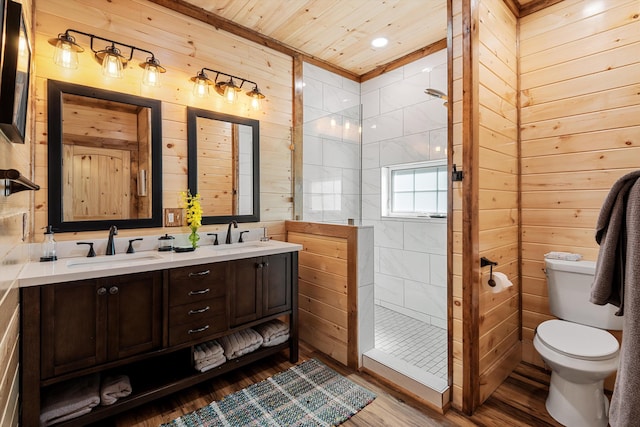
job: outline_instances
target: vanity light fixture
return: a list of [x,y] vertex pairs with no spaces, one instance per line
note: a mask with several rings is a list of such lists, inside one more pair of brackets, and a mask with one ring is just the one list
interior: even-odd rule
[[[162,67],[152,52],[138,47],[105,38],[92,34],[72,29],[68,29],[63,33],[58,34],[57,38],[50,39],[48,42],[56,47],[54,54],[54,63],[65,68],[76,69],[78,66],[78,53],[84,52],[84,48],[77,43],[75,37],[69,33],[73,33],[83,35],[90,38],[90,48],[94,54],[96,60],[101,64],[103,76],[117,78],[122,78],[124,69],[133,57],[134,51],[138,50],[146,53],[150,55],[140,66],[144,69],[142,83],[149,86],[159,86],[159,74],[166,72],[166,69]],[[94,40],[99,40],[112,43],[100,51],[94,47]],[[120,47],[130,50],[128,56],[122,54]]]
[[[237,94],[242,91],[242,88],[245,83],[253,84],[254,88],[245,93],[251,98],[251,106],[253,110],[261,110],[261,101],[266,97],[261,92],[256,83],[247,79],[225,73],[205,67],[200,70],[197,75],[189,79],[194,82],[193,91],[194,96],[201,97],[205,97],[209,95],[210,91],[209,86],[214,86],[217,93],[225,98],[226,101],[231,104],[235,103],[238,97]],[[214,81],[210,79],[205,71],[215,73]],[[218,80],[221,76],[230,78],[227,80]],[[240,81],[238,86],[235,81]]]

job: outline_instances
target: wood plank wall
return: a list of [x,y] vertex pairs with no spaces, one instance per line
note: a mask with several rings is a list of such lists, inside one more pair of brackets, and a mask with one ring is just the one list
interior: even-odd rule
[[[23,238],[29,242],[33,237],[31,233],[33,217],[31,210],[34,196],[34,191],[23,191],[6,197],[0,195],[0,348],[0,426],[17,426],[19,418],[19,329],[20,323],[19,308],[19,293],[17,285],[17,277],[24,264],[28,259],[28,254],[24,251]],[[25,176],[34,181],[32,156],[33,126],[34,111],[32,103],[28,108],[25,144],[15,144],[8,141],[4,136],[0,134],[0,169],[17,169]],[[33,9],[31,0],[22,0],[23,10],[27,32],[33,41]],[[23,222],[27,226],[23,237]],[[31,92],[33,89],[33,82],[31,82]]]
[[[284,239],[284,220],[292,218],[291,150],[292,102],[292,60],[290,56],[224,31],[161,6],[142,0],[98,2],[90,0],[47,0],[36,3],[35,72],[36,91],[33,95],[36,105],[36,179],[43,187],[37,196],[35,205],[36,229],[47,224],[47,151],[46,80],[53,79],[162,100],[163,164],[163,207],[180,207],[179,193],[187,189],[187,150],[186,107],[191,106],[260,120],[261,223],[253,225],[268,226],[271,237]],[[99,64],[91,57],[88,38],[79,35],[76,40],[87,50],[78,56],[80,64],[78,70],[66,70],[54,65],[52,60],[53,48],[47,41],[69,28],[79,30],[150,50],[167,70],[161,77],[161,88],[147,88],[140,84],[142,70],[138,65],[147,55],[136,52],[122,79],[108,79],[101,77]],[[216,93],[205,99],[193,97],[191,79],[203,66],[256,81],[267,97],[262,112],[252,112],[247,101],[231,107]],[[123,230],[118,236],[170,233],[180,233],[180,229]],[[104,232],[62,233],[56,237],[61,240],[83,237],[104,237]],[[212,231],[219,226],[204,226],[202,231]]]
[[[451,261],[452,281],[452,319],[451,324],[452,336],[452,384],[452,406],[460,410],[463,405],[463,376],[464,372],[463,349],[463,311],[462,248],[463,229],[462,212],[462,182],[454,182],[451,193],[453,212],[451,223],[452,235],[451,239],[453,244]],[[452,93],[450,94],[451,124],[453,132],[450,157],[459,170],[464,168],[462,153],[463,139],[463,32],[462,1],[448,0],[452,32],[452,42],[450,47],[452,59]]]
[[499,264],[493,270],[504,273],[515,285],[502,292],[493,293],[487,284],[490,268],[482,268],[479,295],[479,370],[479,403],[483,403],[521,361],[520,329],[519,264],[518,178],[517,51],[517,25],[516,18],[502,0],[483,0],[478,3],[479,30],[478,57],[478,125],[479,161],[478,226],[479,255]]
[[299,294],[300,338],[340,362],[353,368],[358,368],[357,329],[357,227],[351,226],[293,221],[286,221],[287,242],[300,244],[304,247],[299,253]]
[[543,255],[550,251],[565,251],[581,253],[587,261],[597,259],[598,247],[594,240],[595,223],[602,203],[612,184],[621,176],[640,167],[640,3],[636,0],[610,0],[600,3],[601,9],[589,9],[584,1],[567,0],[521,19],[520,25],[522,192],[522,266],[523,360],[542,366],[542,361],[531,344],[537,324],[552,317],[549,311],[546,280],[543,271]]

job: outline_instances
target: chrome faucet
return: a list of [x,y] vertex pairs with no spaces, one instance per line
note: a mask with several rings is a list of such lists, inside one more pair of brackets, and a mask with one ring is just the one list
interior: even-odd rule
[[114,225],[112,225],[109,230],[109,234],[106,251],[106,255],[115,255],[114,235],[117,235],[118,233],[117,227]]
[[229,224],[225,243],[227,244],[231,244],[231,230],[232,224],[234,228],[238,228],[238,225],[236,221],[234,220],[232,220]]

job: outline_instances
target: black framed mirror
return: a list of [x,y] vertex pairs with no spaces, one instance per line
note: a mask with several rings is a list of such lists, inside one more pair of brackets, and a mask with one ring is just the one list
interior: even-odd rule
[[53,80],[48,80],[48,172],[49,224],[59,231],[73,231],[106,230],[112,225],[122,228],[162,227],[162,168],[161,101]]
[[200,193],[203,212],[202,224],[221,224],[234,220],[238,222],[256,222],[260,221],[259,192],[259,121],[196,108],[187,107],[188,148],[188,187],[192,194]]

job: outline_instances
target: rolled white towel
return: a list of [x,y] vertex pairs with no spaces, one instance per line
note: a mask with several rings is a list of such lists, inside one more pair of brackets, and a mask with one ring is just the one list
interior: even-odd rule
[[251,352],[255,350],[261,346],[263,342],[262,336],[254,330],[251,327],[223,337],[219,339],[219,342],[222,346],[224,350],[224,354],[228,360],[234,359]]
[[224,351],[222,347],[217,341],[213,340],[195,346],[193,355],[194,361],[221,355]]
[[582,255],[577,253],[561,252],[555,251],[554,251],[544,254],[545,259],[553,259],[571,261],[578,261],[582,259]]
[[274,346],[284,342],[289,339],[289,326],[285,323],[278,319],[275,319],[268,322],[255,326],[254,328],[263,338],[263,346],[267,347],[270,346]]
[[100,402],[101,406],[113,405],[119,398],[130,396],[132,389],[130,382],[129,377],[125,375],[118,375],[116,376],[109,376],[104,378],[101,385],[100,394]]
[[48,389],[43,396],[40,418],[40,426],[46,426],[75,418],[88,413],[96,406],[100,403],[100,378],[99,374],[93,374],[61,383],[55,385]]
[[194,365],[195,369],[201,372],[204,372],[221,365],[226,362],[226,358],[223,353],[219,355],[209,358],[203,359],[196,361]]

